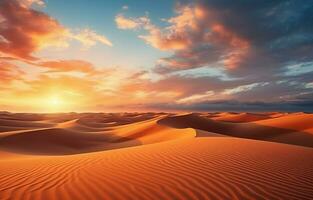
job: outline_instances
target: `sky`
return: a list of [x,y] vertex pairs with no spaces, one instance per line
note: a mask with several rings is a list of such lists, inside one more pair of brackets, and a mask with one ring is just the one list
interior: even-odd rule
[[15,112],[100,112],[163,111],[169,112],[188,111],[204,112],[209,111],[258,111],[313,112],[313,2],[309,0],[274,0],[235,1],[229,0],[161,0],[157,1],[127,0],[104,1],[100,0],[0,0],[0,110]]

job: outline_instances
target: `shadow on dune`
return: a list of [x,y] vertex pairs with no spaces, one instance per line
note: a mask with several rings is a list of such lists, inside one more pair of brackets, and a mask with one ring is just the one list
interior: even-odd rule
[[77,122],[83,125],[94,128],[101,128],[112,127],[116,126],[125,125],[142,121],[148,120],[154,118],[159,115],[156,113],[144,113],[140,114],[134,113],[107,113],[100,113],[98,114],[93,113],[81,116]]
[[21,133],[9,135],[4,137],[0,138],[0,148],[4,150],[12,152],[28,154],[47,155],[63,155],[83,153],[114,149],[132,146],[140,145],[141,142],[132,138],[124,138],[114,135],[107,133],[103,134],[103,133],[98,134],[96,133],[79,132],[58,128],[50,128],[48,129],[37,130],[31,131],[26,131]]
[[[196,114],[187,114],[189,115],[173,116],[164,118],[158,121],[159,124],[175,128],[192,128],[219,134],[235,137],[251,139],[268,141],[296,145],[308,147],[313,147],[313,135],[309,133],[288,129],[279,128],[260,125],[252,123],[234,123],[217,121],[207,118],[202,117]],[[204,137],[206,135],[202,132],[200,137]]]

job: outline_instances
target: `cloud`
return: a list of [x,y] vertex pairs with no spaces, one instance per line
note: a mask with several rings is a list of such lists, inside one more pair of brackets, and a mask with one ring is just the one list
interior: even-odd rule
[[282,73],[286,76],[292,76],[303,75],[308,73],[313,72],[313,61],[311,62],[296,63],[292,64],[292,63],[284,68],[287,69]]
[[[21,80],[23,75],[24,75],[24,72],[18,68],[19,67],[13,64],[8,62],[0,61],[0,83],[3,84],[7,84],[15,80]],[[3,87],[2,85],[1,88]]]
[[[207,76],[196,76],[188,74],[182,75],[173,75],[162,76],[158,79],[154,81],[141,77],[141,73],[136,73],[139,75],[130,76],[119,91],[134,95],[137,94],[144,97],[142,100],[138,99],[137,103],[141,103],[147,109],[159,109],[164,110],[169,109],[178,110],[182,109],[211,110],[228,110],[226,108],[240,110],[241,105],[243,110],[261,110],[261,104],[255,106],[256,102],[261,102],[270,110],[279,110],[279,102],[283,102],[283,110],[288,110],[288,101],[290,104],[290,110],[301,110],[300,102],[309,101],[313,94],[312,89],[312,74],[301,75],[289,77],[281,77],[279,76],[274,79],[265,81],[257,82],[253,79],[248,78],[244,79],[233,79],[225,80],[218,77]],[[158,92],[164,95],[159,99]],[[216,105],[209,106],[211,101]],[[223,109],[223,102],[226,102],[225,107]],[[235,105],[228,102],[236,102]],[[213,102],[219,102],[218,104]]]
[[48,68],[50,71],[51,72],[68,72],[72,71],[75,72],[92,73],[96,71],[94,66],[90,63],[86,61],[78,60],[58,60],[56,61],[46,61],[38,63],[36,65],[44,68]]
[[[107,71],[107,73],[102,73],[89,62],[77,60],[62,60],[37,62],[37,66],[50,71],[47,72],[68,72],[66,73],[40,73],[36,76],[25,79],[26,75],[21,72],[18,66],[13,67],[15,61],[13,60],[5,67],[1,66],[0,74],[1,80],[11,84],[2,84],[8,87],[1,90],[0,94],[4,100],[10,101],[17,103],[18,99],[22,99],[26,100],[17,104],[31,106],[35,111],[38,106],[30,105],[34,102],[40,102],[53,96],[57,95],[65,101],[69,103],[68,109],[76,107],[79,110],[99,111],[98,108],[107,109],[112,109],[125,108],[126,103],[128,108],[151,110],[228,110],[254,110],[261,109],[263,104],[269,110],[278,109],[280,104],[277,102],[283,102],[283,109],[288,110],[288,101],[291,106],[289,109],[295,109],[305,108],[305,105],[311,105],[310,100],[313,94],[311,89],[312,83],[312,74],[300,75],[285,78],[283,82],[279,76],[276,81],[266,82],[256,82],[252,79],[235,79],[225,80],[218,77],[207,76],[181,75],[170,75],[158,77],[157,79],[152,79],[149,71],[127,71],[118,68],[116,71]],[[82,74],[78,76],[73,72],[81,72]],[[14,84],[16,80],[20,80],[19,85]],[[79,95],[79,102],[75,101]]]
[[[144,100],[151,99],[157,101],[162,101],[184,103],[189,103],[206,99],[220,99],[230,97],[222,93],[226,89],[231,89],[249,83],[249,80],[232,80],[226,81],[219,79],[221,78],[204,76],[200,77],[196,77],[188,75],[173,75],[162,77],[157,80],[153,80],[146,78],[141,77],[140,73],[136,73],[126,79],[129,80],[123,84],[123,87],[119,89],[128,93],[135,93],[140,92],[145,93],[150,95]],[[163,93],[164,95],[162,99],[155,98],[157,93]],[[139,74],[139,77],[136,75]]]
[[87,48],[99,43],[109,46],[113,45],[110,40],[90,29],[70,29],[63,26],[56,20],[37,10],[42,1],[38,0],[1,0],[0,5],[0,78],[1,86],[0,95],[5,98],[0,99],[0,103],[6,99],[13,102],[23,99],[28,99],[28,105],[54,95],[61,95],[70,103],[81,102],[75,106],[96,105],[92,109],[127,106],[135,108],[170,110],[265,110],[288,110],[292,111],[309,109],[312,105],[313,49],[312,3],[305,1],[300,4],[295,1],[245,1],[235,2],[230,0],[190,1],[182,1],[176,5],[173,16],[158,23],[154,23],[147,14],[140,17],[129,17],[122,13],[115,15],[116,28],[135,31],[144,42],[158,50],[166,51],[151,69],[135,71],[119,66],[113,70],[92,65],[90,62],[63,58],[59,60],[36,60],[34,53],[43,48],[54,47],[65,48],[73,41],[77,41]]
[[133,18],[127,18],[123,15],[121,14],[119,14],[115,16],[115,20],[116,24],[119,29],[136,29],[150,23],[149,21],[150,21],[147,17]]
[[[174,16],[163,21],[161,26],[157,26],[146,16],[145,23],[137,23],[135,27],[125,29],[141,29],[137,36],[154,48],[164,51],[169,51],[171,55],[159,59],[152,70],[160,77],[157,81],[143,80],[137,80],[128,85],[128,89],[139,90],[153,95],[152,91],[168,91],[167,103],[161,103],[149,104],[153,106],[167,108],[221,109],[227,108],[240,110],[241,105],[244,109],[261,109],[263,105],[270,110],[278,109],[281,102],[283,110],[298,110],[305,109],[304,105],[312,105],[312,84],[313,40],[313,18],[310,12],[313,8],[312,2],[304,1],[301,5],[295,0],[236,2],[229,0],[200,0],[198,1],[181,1],[176,5]],[[228,80],[208,75],[210,72],[209,68],[218,68]],[[201,76],[193,76],[192,72],[198,67]],[[140,17],[136,18],[128,18],[123,15],[124,19],[138,22]]]
[[269,83],[265,82],[263,83],[253,83],[245,85],[241,85],[237,87],[229,89],[225,89],[224,94],[229,94],[227,95],[235,94],[243,92],[246,92],[260,86],[264,86],[268,84]]
[[248,55],[250,48],[250,42],[246,39],[240,36],[235,32],[229,29],[224,25],[215,19],[214,12],[205,9],[199,5],[179,5],[176,9],[176,15],[166,21],[171,25],[163,29],[163,37],[151,34],[147,37],[153,37],[157,40],[163,41],[164,45],[154,46],[162,49],[166,44],[177,43],[177,46],[170,46],[169,50],[174,50],[174,55],[170,57],[160,59],[160,61],[154,71],[163,73],[180,70],[202,67],[206,65],[221,65],[227,69],[232,69],[236,68],[241,64],[243,59]]
[[202,94],[195,94],[188,97],[182,98],[176,101],[178,103],[190,103],[206,100],[210,98],[214,95],[214,92],[212,91],[208,91]]
[[188,1],[183,1],[176,6],[174,17],[163,20],[169,24],[161,28],[150,23],[139,26],[148,32],[146,35],[139,35],[145,42],[158,49],[172,51],[172,55],[159,60],[155,67],[155,72],[160,73],[169,73],[188,69],[204,67],[217,67],[225,69],[227,73],[233,76],[266,76],[266,73],[274,74],[290,62],[308,62],[312,60],[313,56],[308,56],[309,52],[313,50],[313,39],[312,20],[312,15],[308,14],[313,7],[312,2],[306,1],[299,5],[295,0],[289,1],[261,2],[234,2],[229,0],[219,1],[218,0],[208,1],[201,0],[196,2],[188,3]]
[[47,61],[33,62],[28,63],[34,66],[39,67],[42,69],[48,69],[48,71],[45,71],[45,74],[58,73],[64,73],[80,75],[80,77],[85,76],[83,77],[87,77],[90,79],[95,79],[107,76],[111,76],[113,72],[117,70],[111,67],[97,67],[95,66],[91,63],[87,61],[83,60],[45,60]]
[[148,44],[149,44],[154,47],[161,50],[179,50],[184,49],[189,45],[190,41],[186,40],[185,39],[183,36],[179,35],[167,35],[163,33],[162,32],[160,29],[152,25],[149,26],[145,28],[149,31],[149,35],[140,35],[139,38],[143,39]]
[[162,29],[151,24],[150,27],[146,27],[146,30],[148,30],[148,35],[140,36],[143,39],[148,43],[154,47],[163,50],[181,50],[186,49],[191,46],[193,42],[193,38],[189,37],[189,32],[195,31],[199,28],[196,23],[196,18],[197,18],[196,14],[192,8],[185,6],[187,7],[180,7],[176,9],[177,16],[166,20],[170,25]]
[[95,33],[94,31],[88,29],[84,29],[76,33],[63,26],[56,20],[42,12],[35,10],[30,6],[34,4],[43,5],[43,1],[25,0],[21,1],[13,0],[1,0],[0,5],[0,52],[4,55],[30,60],[35,60],[36,58],[31,54],[41,49],[51,47],[64,48],[68,46],[70,40],[74,39],[79,41],[84,45],[88,47],[92,46],[99,42],[112,47],[112,43],[105,37]]
[[108,46],[113,46],[113,45],[110,40],[108,40],[105,36],[97,34],[95,31],[85,28],[87,29],[80,30],[77,34],[73,33],[68,37],[75,39],[80,42],[84,45],[84,47],[88,48],[95,45],[98,42]]
[[3,0],[0,4],[0,14],[3,19],[1,23],[0,30],[0,34],[4,40],[0,41],[0,52],[14,56],[26,59],[35,59],[31,54],[35,51],[45,46],[62,46],[66,45],[63,36],[67,34],[67,30],[63,27],[55,20],[43,13],[24,6],[15,0]]
[[[163,50],[174,51],[174,55],[166,58],[161,58],[156,66],[155,71],[159,73],[165,73],[173,71],[195,68],[214,63],[222,62],[225,67],[230,69],[235,68],[238,66],[248,53],[250,46],[249,42],[243,38],[239,37],[236,33],[229,30],[222,24],[216,21],[207,20],[208,12],[201,7],[193,5],[181,5],[176,8],[176,16],[166,20],[169,24],[169,26],[162,28],[156,26],[151,23],[150,20],[146,20],[147,23],[134,23],[135,28],[141,27],[149,33],[146,35],[139,35],[139,38],[143,39],[148,44],[158,49]],[[138,21],[141,18],[125,18],[123,15],[123,19],[128,20],[133,23]]]
[[[35,76],[31,76],[27,78],[21,79],[17,82],[18,78],[16,72],[15,74],[11,65],[4,69],[1,65],[0,72],[0,78],[5,77],[7,81],[0,85],[0,105],[6,105],[16,110],[23,111],[43,112],[49,110],[49,102],[53,98],[57,97],[62,103],[64,113],[65,111],[89,111],[93,110],[96,111],[97,104],[104,103],[109,106],[124,102],[124,98],[118,92],[117,87],[108,87],[113,90],[111,92],[105,91],[106,87],[107,86],[111,85],[113,80],[117,79],[118,73],[109,72],[100,74],[99,76],[87,73],[79,76],[73,73],[58,73],[54,74],[50,73],[40,73]],[[71,68],[63,66],[64,63],[50,62],[52,63],[44,63],[49,67],[58,68],[63,71],[73,72]],[[87,71],[90,69],[80,62],[82,66],[80,70],[83,71]],[[130,93],[125,94],[125,98],[132,102],[129,97]],[[79,66],[69,62],[73,68]],[[25,77],[29,75],[27,70]],[[110,99],[116,99],[113,101],[107,101]],[[1,79],[1,83],[6,80]],[[1,86],[5,84],[5,88]]]
[[313,82],[309,82],[311,83],[306,83],[305,86],[307,88],[312,88],[313,90]]
[[41,7],[45,6],[45,2],[42,0],[17,0],[20,4],[21,5],[25,7],[29,7],[33,5],[41,6]]

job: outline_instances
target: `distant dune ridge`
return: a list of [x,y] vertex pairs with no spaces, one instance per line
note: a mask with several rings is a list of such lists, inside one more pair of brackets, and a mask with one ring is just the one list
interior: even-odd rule
[[158,113],[93,113],[31,114],[0,112],[0,200],[15,199],[45,200],[62,199],[88,200],[97,199],[302,199],[313,199],[313,114],[299,113],[201,113],[174,114]]
[[[251,114],[248,115],[250,116],[238,114],[239,116],[236,118],[231,113],[231,117],[226,116],[222,119],[237,119],[234,121],[242,121],[241,117],[253,122],[234,123],[215,121],[216,117],[209,118],[210,116],[203,117],[196,114],[187,114],[189,115],[167,117],[158,121],[159,124],[161,124],[176,128],[192,128],[221,134],[229,136],[252,139],[284,143],[289,144],[293,144],[302,146],[313,147],[313,133],[312,129],[313,123],[313,114],[292,114],[276,118],[267,117],[267,118],[261,117],[265,120],[255,120],[259,117],[256,117]],[[218,117],[219,121],[222,118]]]

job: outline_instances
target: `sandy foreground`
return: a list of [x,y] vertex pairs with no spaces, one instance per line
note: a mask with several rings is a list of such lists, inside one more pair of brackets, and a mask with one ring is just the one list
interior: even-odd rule
[[0,199],[33,200],[47,200],[51,199],[62,200],[121,199],[287,199],[313,199],[313,114],[299,113],[220,113],[182,114],[178,115],[162,113],[128,113],[112,114],[78,113],[56,114],[17,114],[0,112]]

